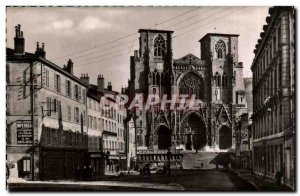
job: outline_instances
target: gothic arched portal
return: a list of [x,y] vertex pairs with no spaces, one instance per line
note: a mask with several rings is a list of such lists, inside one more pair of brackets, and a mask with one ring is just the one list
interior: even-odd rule
[[157,132],[158,140],[158,149],[169,149],[167,148],[171,147],[171,130],[167,127],[163,125],[159,125],[161,126],[159,127]]
[[220,130],[219,133],[219,148],[222,149],[226,149],[231,148],[232,144],[232,133],[231,129],[227,126],[225,126],[223,125]]
[[205,124],[201,117],[194,113],[190,114],[189,115],[183,123],[181,127],[181,134],[185,135],[184,142],[186,150],[193,150],[191,149],[199,150],[203,148],[203,147],[207,145],[207,135],[206,137],[207,132]]

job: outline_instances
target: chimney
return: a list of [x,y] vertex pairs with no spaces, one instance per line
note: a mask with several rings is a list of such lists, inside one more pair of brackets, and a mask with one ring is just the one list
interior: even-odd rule
[[67,64],[68,72],[73,75],[73,63],[71,59],[69,59]]
[[102,93],[104,93],[104,79],[103,75],[98,75],[97,82],[97,90]]
[[45,45],[44,47],[44,43],[42,43],[42,47],[39,46],[39,42],[37,42],[37,44],[35,54],[43,58],[47,57],[46,56],[46,52],[44,51]]
[[63,68],[63,69],[69,73],[73,75],[74,75],[73,70],[73,63],[71,59],[69,59],[66,66],[65,64]]
[[85,74],[81,74],[80,79],[81,81],[89,85],[89,77],[87,73],[83,73]]
[[122,86],[121,91],[122,94],[126,94],[126,90],[127,88]]
[[112,87],[111,82],[108,82],[107,89],[110,91],[112,91]]
[[14,40],[14,49],[16,54],[24,54],[25,52],[25,40],[23,36],[23,31],[21,31],[21,26],[19,23],[16,27],[15,25],[15,32],[16,32]]

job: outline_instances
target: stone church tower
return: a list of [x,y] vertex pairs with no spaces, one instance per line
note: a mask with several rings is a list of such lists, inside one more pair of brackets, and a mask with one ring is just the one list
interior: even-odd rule
[[184,110],[161,110],[160,104],[155,105],[148,110],[136,110],[137,145],[139,149],[182,149],[185,151],[207,151],[211,150],[218,151],[227,151],[235,148],[235,120],[238,114],[244,111],[246,107],[246,101],[244,95],[243,72],[243,67],[242,63],[238,62],[238,35],[228,34],[207,34],[200,40],[201,48],[201,59],[193,54],[188,54],[179,59],[173,59],[172,52],[172,31],[140,29],[140,47],[131,58],[129,88],[129,93],[131,98],[139,94],[144,96],[144,100],[150,95],[156,94],[160,96],[167,95],[169,100],[175,95],[178,97],[184,95],[190,98],[195,95],[196,100],[199,104],[199,110],[193,110],[188,109]]

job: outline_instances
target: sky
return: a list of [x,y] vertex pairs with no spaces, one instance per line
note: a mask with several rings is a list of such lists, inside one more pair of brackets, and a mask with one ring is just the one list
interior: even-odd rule
[[6,13],[7,47],[13,48],[13,39],[15,35],[14,25],[21,24],[21,28],[24,33],[25,41],[25,50],[28,52],[35,52],[36,42],[45,43],[46,57],[49,60],[62,67],[71,58],[74,63],[74,74],[79,77],[81,73],[87,73],[90,77],[90,83],[96,84],[97,75],[101,74],[104,75],[105,83],[112,82],[113,90],[120,91],[122,86],[127,86],[130,70],[130,58],[133,54],[133,51],[138,49],[138,30],[144,28],[168,30],[173,30],[173,58],[176,59],[190,53],[200,57],[200,43],[198,42],[206,33],[216,33],[239,34],[239,61],[244,63],[244,77],[253,77],[250,68],[254,55],[253,51],[254,49],[267,16],[269,7],[206,7],[203,6],[199,7],[8,7]]

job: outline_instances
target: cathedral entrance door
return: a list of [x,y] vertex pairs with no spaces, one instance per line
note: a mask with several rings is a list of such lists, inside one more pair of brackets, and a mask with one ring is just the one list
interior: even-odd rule
[[222,149],[226,149],[231,147],[232,145],[232,135],[231,130],[230,128],[226,126],[222,126],[219,132],[219,148]]
[[161,125],[158,130],[157,135],[158,133],[158,149],[169,149],[167,148],[171,147],[171,130],[167,127],[163,125]]
[[193,113],[189,115],[187,119],[182,126],[182,129],[184,129],[184,132],[186,136],[185,145],[187,150],[199,150],[204,147],[207,143],[206,128],[204,121],[201,118],[201,117],[194,113]]

